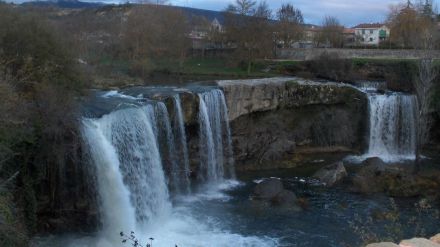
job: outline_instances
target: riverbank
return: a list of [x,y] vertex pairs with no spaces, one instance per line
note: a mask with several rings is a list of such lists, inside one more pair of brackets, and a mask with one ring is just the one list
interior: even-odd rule
[[438,234],[428,239],[426,238],[414,238],[406,240],[402,240],[399,244],[396,244],[391,242],[387,242],[375,243],[367,245],[366,247],[440,247],[440,234]]
[[97,69],[95,75],[95,88],[101,88],[120,87],[136,85],[158,85],[170,83],[181,83],[192,81],[221,80],[232,79],[263,78],[281,76],[296,76],[308,79],[323,79],[341,82],[354,83],[358,81],[384,81],[390,90],[410,92],[413,90],[412,83],[417,71],[417,62],[413,59],[393,59],[389,58],[371,59],[366,58],[344,59],[332,54],[328,54],[311,61],[277,60],[258,60],[253,65],[251,73],[247,73],[246,67],[224,58],[207,58],[197,57],[189,58],[181,64],[177,61],[170,60],[164,61],[157,61],[157,65],[141,74],[129,72],[127,61],[109,65],[103,62],[94,67],[104,67],[101,72]]

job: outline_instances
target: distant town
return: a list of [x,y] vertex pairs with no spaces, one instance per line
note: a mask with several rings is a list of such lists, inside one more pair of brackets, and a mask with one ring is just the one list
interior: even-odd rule
[[120,8],[125,5],[159,5],[182,12],[189,19],[190,29],[186,36],[191,39],[193,49],[198,50],[223,49],[232,48],[237,45],[224,38],[228,28],[227,13],[233,13],[238,16],[243,15],[260,19],[267,19],[273,31],[275,45],[279,48],[398,48],[408,49],[421,48],[426,44],[426,39],[437,40],[440,32],[440,19],[433,6],[432,0],[418,1],[402,0],[401,4],[391,6],[388,18],[380,23],[363,23],[350,27],[346,27],[340,24],[337,16],[324,16],[321,25],[315,25],[304,23],[302,11],[287,3],[277,10],[271,10],[265,1],[259,3],[248,0],[238,0],[236,5],[225,6],[225,11],[215,11],[167,5],[167,1],[156,1],[119,5],[108,5],[101,3],[96,3],[64,0],[62,1],[38,1],[26,2],[22,4],[26,6],[55,7],[65,9],[64,15],[68,14],[69,10],[75,12],[79,9],[106,7]]

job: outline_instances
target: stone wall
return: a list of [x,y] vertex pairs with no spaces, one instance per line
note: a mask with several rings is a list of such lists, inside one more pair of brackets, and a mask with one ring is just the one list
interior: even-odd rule
[[422,50],[398,50],[376,49],[337,49],[313,48],[311,49],[282,49],[278,51],[277,59],[282,59],[297,60],[301,61],[308,60],[312,60],[320,56],[324,52],[337,53],[341,58],[345,58],[349,59],[356,58],[384,59],[416,59],[424,57],[440,58],[440,50],[432,50],[428,51]]

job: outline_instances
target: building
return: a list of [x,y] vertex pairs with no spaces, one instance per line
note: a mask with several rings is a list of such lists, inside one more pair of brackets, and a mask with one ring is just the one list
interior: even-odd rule
[[360,24],[354,27],[353,29],[355,30],[356,40],[357,44],[361,45],[370,46],[377,46],[382,42],[388,39],[390,34],[390,30],[385,24],[377,23],[374,23],[370,24]]
[[220,48],[218,43],[217,45],[215,41],[209,39],[212,35],[220,34],[224,32],[224,28],[217,18],[214,18],[214,20],[210,21],[205,18],[204,17],[204,21],[195,25],[192,25],[192,29],[188,36],[191,40],[193,49],[207,49]]
[[343,33],[344,43],[344,47],[351,47],[355,45],[356,41],[356,30],[351,28],[344,28]]
[[303,39],[299,42],[298,41],[298,46],[295,48],[314,48],[316,45],[316,41],[318,38],[319,34],[321,31],[321,27],[320,27],[316,25],[307,24],[305,25],[304,26],[304,35]]

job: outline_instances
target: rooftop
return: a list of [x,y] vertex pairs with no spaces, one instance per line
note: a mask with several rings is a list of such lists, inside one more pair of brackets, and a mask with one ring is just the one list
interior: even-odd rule
[[358,29],[362,29],[375,28],[379,28],[385,25],[386,24],[380,23],[362,23],[364,24],[360,24],[352,28]]

